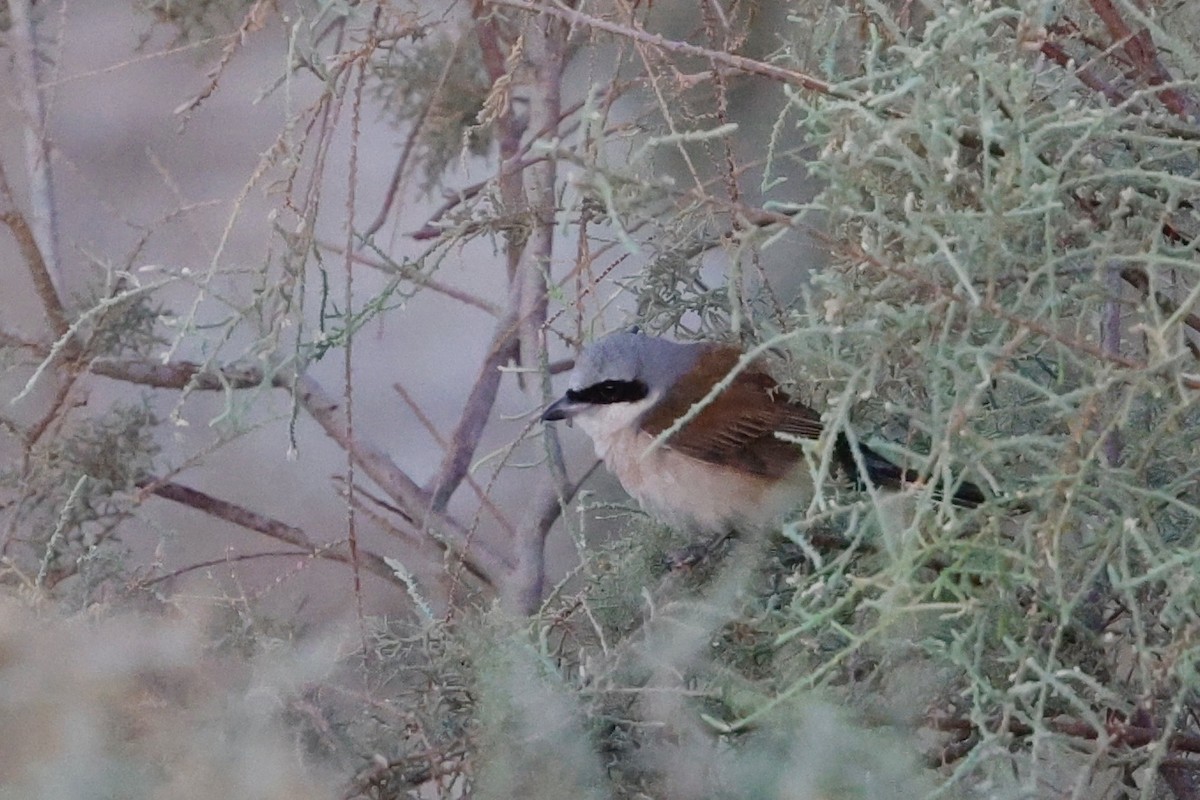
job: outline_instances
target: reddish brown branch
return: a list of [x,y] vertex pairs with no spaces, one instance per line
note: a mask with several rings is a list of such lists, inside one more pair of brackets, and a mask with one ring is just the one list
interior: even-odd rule
[[[1098,75],[1095,69],[1087,63],[1073,70],[1076,77],[1086,86],[1103,95],[1110,104],[1115,106],[1125,102],[1127,98],[1124,93]],[[1040,49],[1041,53],[1065,69],[1070,69],[1075,60],[1058,43],[1048,40],[1041,42]]]
[[[1144,297],[1153,299],[1160,309],[1169,315],[1173,315],[1179,311],[1179,305],[1161,292],[1152,292],[1149,276],[1144,269],[1129,267],[1121,270],[1120,275],[1125,282],[1139,290]],[[1193,313],[1185,313],[1180,320],[1195,333],[1200,333],[1200,316]],[[1195,358],[1200,359],[1200,346],[1189,337],[1184,337],[1185,344]]]
[[0,222],[6,226],[12,234],[31,277],[36,292],[49,321],[55,337],[60,338],[67,334],[70,327],[64,308],[56,290],[47,264],[31,227],[25,217],[17,209],[1,165],[0,167],[0,193],[3,193],[6,208],[0,212]]
[[[1123,50],[1150,86],[1162,87],[1174,80],[1159,58],[1157,50],[1148,30],[1144,28],[1136,32],[1129,26],[1112,0],[1090,0],[1092,8],[1105,25],[1115,41],[1120,43]],[[1192,99],[1177,89],[1167,87],[1161,89],[1157,94],[1162,103],[1171,113],[1184,119],[1190,119],[1194,113]]]
[[[1145,747],[1162,740],[1168,750],[1175,753],[1200,753],[1200,731],[1181,731],[1164,736],[1164,732],[1152,724],[1130,724],[1114,714],[1106,725],[1104,733],[1110,746],[1133,748]],[[959,717],[928,719],[927,724],[935,730],[953,733],[956,740],[927,760],[936,765],[947,764],[967,754],[980,739],[978,729],[970,720]],[[1076,718],[1060,716],[1044,720],[1045,727],[1051,731],[1072,738],[1093,741],[1101,738],[1101,732],[1092,723]],[[1030,736],[1035,732],[1033,725],[1010,719],[1006,733],[1021,737]]]

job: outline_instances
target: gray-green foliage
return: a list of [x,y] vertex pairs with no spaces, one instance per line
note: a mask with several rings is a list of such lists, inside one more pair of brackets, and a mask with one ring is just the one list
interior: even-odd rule
[[22,490],[21,499],[11,511],[12,529],[30,531],[29,537],[20,537],[20,553],[40,559],[43,579],[48,570],[73,572],[77,562],[90,548],[108,538],[116,526],[129,515],[136,483],[147,475],[158,450],[153,431],[158,419],[148,405],[140,404],[115,404],[103,413],[79,419],[49,433],[32,450],[20,471],[13,470],[6,478]]
[[[911,641],[933,668],[954,668],[938,703],[975,723],[981,742],[955,772],[955,781],[988,787],[999,759],[1017,767],[1018,783],[1031,790],[1056,772],[1093,789],[1125,761],[1120,755],[1073,765],[1051,757],[1079,741],[1049,721],[1062,715],[1103,732],[1106,718],[1148,708],[1157,743],[1142,758],[1162,758],[1168,733],[1195,700],[1197,651],[1190,633],[1200,621],[1195,571],[1200,557],[1200,491],[1196,479],[1200,416],[1186,366],[1194,361],[1183,311],[1192,305],[1197,278],[1195,198],[1200,170],[1193,134],[1135,88],[1128,103],[1116,105],[1025,46],[1018,35],[1034,10],[1001,4],[954,4],[934,11],[918,36],[883,23],[870,27],[862,73],[836,87],[844,99],[795,93],[791,102],[821,153],[812,168],[828,185],[808,208],[823,213],[835,266],[817,279],[812,302],[791,347],[799,379],[832,384],[831,394],[884,428],[900,419],[906,446],[940,479],[952,464],[1002,498],[973,514],[948,515],[936,504],[921,508],[898,561],[872,563],[867,575],[840,556],[808,577],[787,610],[797,624],[785,637],[818,637],[833,624],[844,631],[841,645],[825,653],[814,643],[803,685],[845,681],[848,661],[868,662],[866,686],[883,679],[892,632],[914,626]],[[1176,64],[1195,93],[1195,45],[1185,47]]]
[[[828,94],[789,89],[778,128],[800,124],[817,153],[808,166],[825,188],[807,204],[785,182],[764,184],[765,198],[818,227],[834,262],[781,317],[754,324],[753,339],[774,341],[789,357],[776,367],[805,398],[827,406],[830,427],[854,426],[875,446],[931,475],[929,489],[914,488],[913,517],[892,529],[868,498],[832,489],[789,529],[806,558],[780,549],[746,588],[745,604],[721,604],[729,625],[709,627],[713,646],[691,650],[669,691],[697,694],[673,709],[679,721],[701,711],[740,732],[815,691],[862,712],[862,719],[924,732],[918,749],[948,761],[940,791],[977,796],[1152,796],[1165,789],[1154,767],[1172,754],[1169,735],[1195,717],[1200,499],[1192,321],[1186,315],[1198,294],[1195,200],[1200,172],[1195,129],[1165,110],[1155,90],[1096,67],[1128,100],[1115,102],[1039,52],[1040,37],[1067,18],[1053,6],[976,3],[917,8],[906,21],[876,3],[866,18],[821,17],[831,45],[796,47],[798,66],[840,78]],[[595,163],[584,186],[620,233],[644,231],[655,259],[627,286],[636,293],[638,314],[655,330],[722,330],[739,299],[679,259],[718,217],[668,182],[649,178],[640,192],[629,174],[654,171],[654,148],[684,139],[699,154],[717,126],[687,117],[683,99],[674,123],[699,127],[628,149],[628,157]],[[654,671],[616,666],[649,633],[629,615],[608,617],[612,597],[635,596],[646,581],[643,558],[594,554],[591,618],[613,659],[583,646],[579,658],[610,681],[609,692],[644,691]],[[1195,43],[1173,34],[1173,7],[1151,31],[1182,92],[1197,93]],[[654,750],[653,711],[633,703],[609,714],[631,721],[613,739]],[[964,475],[995,498],[978,510],[955,509],[933,496]],[[696,620],[663,598],[677,596],[678,585],[642,613],[688,626]],[[1131,719],[1143,744],[1127,752],[1110,724]],[[650,223],[647,211],[667,196],[678,201],[663,219]],[[797,15],[787,35],[808,41],[810,24]]]

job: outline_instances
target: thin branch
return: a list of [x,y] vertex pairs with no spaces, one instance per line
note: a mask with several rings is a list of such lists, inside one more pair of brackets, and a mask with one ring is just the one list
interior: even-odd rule
[[[412,522],[402,510],[372,493],[364,487],[358,487],[354,497],[347,500],[355,503],[359,512],[365,514],[388,534],[414,548],[430,567],[430,575],[434,573],[437,567],[444,567],[445,547],[415,527],[406,530],[398,526],[390,519],[379,513],[377,509],[383,509],[394,514],[407,522]],[[476,566],[468,559],[461,558],[457,561],[469,572],[474,575],[485,585],[494,588],[486,575],[480,572]]]
[[71,328],[48,265],[33,230],[24,215],[20,213],[2,165],[0,165],[0,189],[6,208],[0,212],[0,222],[9,228],[17,244],[33,282],[35,290],[49,320],[54,335],[59,338],[65,336]]
[[[373,259],[359,252],[355,252],[351,256],[354,262],[367,266],[389,275],[398,275],[420,286],[442,294],[466,305],[474,307],[494,316],[499,316],[503,311],[499,306],[485,299],[431,277],[403,262],[397,262],[390,259],[379,260]],[[317,246],[339,255],[344,255],[344,246],[318,240]]]
[[[430,435],[438,446],[445,452],[448,446],[446,440],[441,435],[437,428],[412,395],[400,383],[393,383],[394,389],[416,417],[422,426]],[[509,536],[515,535],[515,528],[503,512],[491,499],[477,481],[468,473],[465,477],[465,481],[472,490],[483,507],[487,508],[492,514],[497,523],[504,529]]]
[[[451,52],[435,85],[417,117],[412,124],[384,196],[384,200],[375,219],[362,233],[363,239],[369,239],[383,226],[396,201],[398,191],[412,152],[430,113],[437,103],[454,66],[459,57],[465,38],[460,36],[455,41]],[[395,212],[399,215],[399,205]]]
[[[453,432],[439,468],[430,484],[430,507],[435,514],[443,512],[468,471],[484,428],[492,411],[502,375],[501,367],[517,356],[517,318],[515,309],[499,321],[474,383],[465,403],[463,412]],[[510,290],[510,302],[514,299]]]
[[147,587],[171,580],[196,571],[222,565],[273,557],[309,558],[314,557],[313,552],[308,550],[289,550],[285,551],[268,551],[227,556],[198,562],[150,579],[138,581],[138,586]]
[[860,99],[850,94],[836,90],[832,84],[801,72],[745,57],[666,38],[659,34],[651,34],[642,29],[614,23],[561,6],[520,0],[483,0],[488,5],[508,7],[539,15],[557,18],[573,25],[582,25],[646,44],[658,49],[683,55],[696,56],[730,67],[741,72],[757,75],[841,99],[856,101]]
[[542,537],[547,535],[554,524],[562,514],[563,509],[570,503],[583,485],[595,472],[602,462],[597,458],[593,458],[590,464],[575,482],[566,481],[553,495],[545,495],[540,503],[533,503],[529,520]]
[[[354,268],[355,218],[357,203],[359,145],[361,141],[361,123],[362,103],[366,82],[369,55],[377,45],[378,28],[383,8],[382,4],[377,4],[372,15],[361,57],[356,57],[357,75],[351,95],[349,157],[345,206],[346,214],[346,241],[343,257],[343,306],[347,315],[354,315]],[[352,571],[356,614],[362,646],[362,665],[364,682],[367,678],[370,650],[362,588],[357,521],[357,509],[355,500],[357,459],[349,449],[345,449],[346,467],[346,527]],[[344,420],[348,439],[356,440],[353,370],[355,334],[349,329],[342,350],[342,388],[344,403]]]
[[[334,399],[312,376],[302,375],[294,380],[297,401],[339,446],[351,454],[368,475],[411,520],[425,520],[440,543],[471,563],[492,584],[500,586],[511,567],[509,559],[482,542],[472,541],[468,531],[450,516],[431,509],[431,495],[421,488],[381,450],[350,435],[341,403]],[[95,374],[157,388],[213,390],[247,388],[268,384],[274,387],[292,389],[293,378],[285,369],[266,376],[256,367],[232,367],[220,369],[189,362],[156,363],[123,359],[96,359],[90,367]]]
[[[351,557],[345,542],[334,545],[318,545],[313,543],[301,529],[198,490],[170,481],[160,482],[153,479],[145,479],[138,482],[139,488],[155,495],[195,509],[212,516],[302,549],[308,556],[351,564]],[[381,557],[368,551],[360,550],[358,554],[362,568],[394,584],[404,585]]]
[[208,75],[209,83],[189,101],[177,107],[173,114],[186,118],[193,111],[214,94],[225,71],[236,55],[241,50],[250,34],[257,32],[268,24],[271,10],[278,14],[279,10],[274,0],[257,0],[244,15],[236,36],[230,36],[222,50],[221,57],[216,66],[211,69]]

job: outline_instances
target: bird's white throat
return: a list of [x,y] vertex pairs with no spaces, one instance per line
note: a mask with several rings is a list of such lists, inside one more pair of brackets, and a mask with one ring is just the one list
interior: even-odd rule
[[579,426],[593,441],[597,456],[605,460],[608,452],[620,434],[637,431],[640,418],[659,401],[660,393],[654,392],[639,401],[598,405],[578,414],[575,419]]

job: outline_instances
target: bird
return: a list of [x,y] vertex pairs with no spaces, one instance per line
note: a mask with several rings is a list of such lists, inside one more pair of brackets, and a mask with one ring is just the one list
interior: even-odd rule
[[[541,413],[542,422],[573,421],[592,439],[596,454],[626,490],[652,516],[670,526],[718,541],[732,533],[764,531],[780,524],[786,516],[811,500],[814,490],[812,473],[799,445],[777,435],[816,441],[825,431],[819,412],[787,396],[761,359],[746,363],[739,347],[710,341],[681,342],[648,334],[636,328],[612,332],[584,346],[576,360],[566,393]],[[861,443],[852,444],[844,431],[837,432],[833,445],[832,465],[858,485],[896,491],[921,480],[916,471],[904,469]],[[986,498],[976,485],[961,481],[950,497],[955,505],[974,508]],[[719,385],[723,386],[692,417],[678,422]]]

